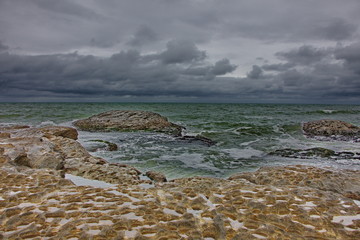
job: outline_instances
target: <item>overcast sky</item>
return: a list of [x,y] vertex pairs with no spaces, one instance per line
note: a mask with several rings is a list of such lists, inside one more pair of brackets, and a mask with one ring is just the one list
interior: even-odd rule
[[354,0],[152,0],[0,0],[0,101],[138,101],[237,102],[324,103],[360,103],[360,0]]

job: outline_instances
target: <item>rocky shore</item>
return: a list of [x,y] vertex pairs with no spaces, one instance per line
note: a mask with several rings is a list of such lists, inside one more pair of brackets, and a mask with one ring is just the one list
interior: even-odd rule
[[77,130],[69,127],[53,127],[33,128],[25,126],[0,127],[0,239],[360,239],[360,171],[338,170],[306,166],[266,167],[255,172],[239,173],[227,179],[198,177],[178,179],[167,182],[161,174],[147,173],[148,177],[133,167],[125,165],[109,163],[103,159],[92,156],[77,142]]

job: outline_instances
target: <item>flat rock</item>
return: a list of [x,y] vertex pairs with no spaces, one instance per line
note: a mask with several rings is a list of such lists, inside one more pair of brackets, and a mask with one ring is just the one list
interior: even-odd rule
[[144,130],[149,131],[162,132],[172,134],[177,136],[181,135],[182,127],[178,125],[172,123],[168,121],[166,117],[164,117],[159,114],[151,112],[143,111],[115,110],[102,113],[89,117],[89,118],[76,121],[72,124],[81,130],[88,131],[125,131]]
[[303,123],[303,130],[304,134],[310,137],[325,137],[325,141],[329,138],[339,140],[360,140],[360,127],[351,124],[343,121],[335,120],[317,120],[319,121],[314,121]]

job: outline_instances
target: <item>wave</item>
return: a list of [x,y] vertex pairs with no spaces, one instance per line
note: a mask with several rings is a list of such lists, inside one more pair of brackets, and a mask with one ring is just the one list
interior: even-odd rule
[[18,117],[22,115],[18,114],[0,114],[0,118],[5,118],[3,119],[7,118]]
[[322,109],[320,110],[305,112],[305,114],[310,115],[327,114],[325,115],[340,114],[360,114],[360,110],[343,110],[327,109]]

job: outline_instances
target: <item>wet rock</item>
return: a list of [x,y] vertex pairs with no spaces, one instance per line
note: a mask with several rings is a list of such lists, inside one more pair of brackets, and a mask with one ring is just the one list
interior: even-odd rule
[[304,123],[303,124],[303,130],[304,134],[310,137],[325,137],[324,141],[325,140],[329,139],[344,140],[356,140],[356,141],[360,139],[360,128],[352,124],[337,120],[320,120]]
[[118,148],[117,144],[107,141],[103,140],[89,140],[92,142],[97,142],[106,144],[107,146],[106,150],[111,151],[117,151],[118,149]]
[[284,157],[299,158],[308,158],[319,157],[328,158],[332,156],[335,156],[335,151],[329,149],[317,147],[318,148],[302,149],[294,149],[288,148],[284,149],[280,149],[269,153],[271,155],[275,155]]
[[336,152],[332,150],[324,148],[318,147],[314,148],[306,149],[293,149],[289,148],[276,150],[272,152],[269,153],[269,155],[273,155],[277,156],[293,158],[310,159],[316,158],[318,157],[323,158],[327,158],[335,160],[344,159],[356,159],[360,160],[360,154],[352,152],[345,151],[343,152]]
[[112,111],[101,113],[90,117],[86,119],[76,121],[72,124],[78,128],[85,131],[125,131],[144,130],[149,131],[162,132],[175,135],[177,136],[181,135],[182,127],[178,125],[172,123],[168,121],[166,117],[164,117],[159,114],[151,112],[143,111],[114,110]]
[[183,141],[186,141],[190,143],[198,142],[204,144],[208,146],[212,146],[216,144],[216,142],[206,137],[200,135],[192,136],[185,135],[176,139]]
[[152,180],[156,182],[167,182],[166,176],[163,174],[159,172],[152,171],[148,171],[147,173],[146,171],[146,176],[148,177]]

